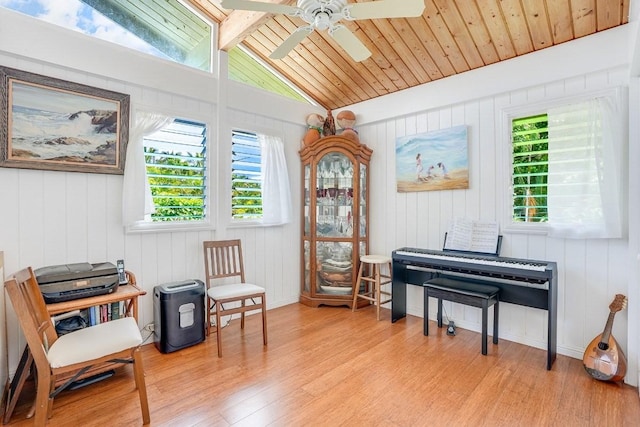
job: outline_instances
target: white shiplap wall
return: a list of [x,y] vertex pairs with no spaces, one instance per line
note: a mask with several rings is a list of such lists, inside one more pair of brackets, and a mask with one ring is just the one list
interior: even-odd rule
[[[0,64],[131,94],[133,108],[154,106],[163,111],[175,110],[210,118],[223,136],[230,123],[252,125],[275,130],[285,137],[296,223],[275,228],[233,228],[222,217],[225,188],[223,158],[228,158],[229,142],[214,134],[216,163],[212,202],[218,207],[215,231],[125,234],[120,219],[122,177],[0,168],[0,250],[5,252],[5,270],[8,274],[27,265],[37,266],[70,262],[124,259],[149,293],[141,302],[141,325],[153,319],[151,289],[158,284],[180,279],[201,277],[202,265],[201,240],[216,238],[243,238],[248,279],[267,286],[270,308],[297,301],[299,286],[299,165],[297,152],[305,115],[315,110],[227,82],[222,85],[202,73],[186,73],[182,68],[159,61],[0,9]],[[588,38],[575,42],[581,51],[563,53],[561,46],[371,101],[349,108],[358,114],[361,140],[374,149],[371,171],[371,240],[373,252],[388,253],[400,246],[439,247],[450,218],[460,215],[495,220],[501,216],[501,189],[505,178],[499,162],[501,157],[500,115],[503,107],[627,83],[627,73],[624,63],[610,46],[626,46],[625,29],[619,29],[603,42]],[[611,294],[627,290],[627,241],[571,241],[549,239],[542,235],[505,235],[503,255],[556,260],[560,265],[558,346],[561,353],[579,357],[586,342],[602,330]],[[463,124],[469,126],[470,190],[398,194],[395,190],[395,139],[400,136]],[[501,337],[543,348],[546,317],[542,311],[504,304],[501,313]],[[479,313],[475,309],[448,305],[448,313],[462,327],[479,330]],[[23,345],[14,316],[8,312],[10,366],[14,369]],[[624,347],[627,342],[627,313],[618,316],[613,331]],[[422,293],[412,287],[409,293],[409,313],[421,315]]]
[[[8,368],[9,370],[7,354],[7,337],[5,325],[3,320],[0,320],[0,384],[4,385],[8,378]],[[0,250],[0,281],[4,283],[4,252]],[[0,307],[3,313],[6,312],[6,304],[10,304],[5,298],[5,294],[3,291],[0,295]]]
[[[509,144],[502,127],[504,110],[611,88],[620,88],[626,93],[629,80],[625,51],[611,51],[610,45],[625,46],[626,36],[621,32],[600,35],[573,47],[571,43],[517,59],[520,66],[517,80],[512,79],[514,64],[504,63],[460,75],[405,92],[353,106],[366,123],[358,124],[361,139],[373,149],[370,200],[371,211],[372,250],[377,253],[387,253],[404,246],[438,249],[451,219],[459,216],[498,221],[505,227],[509,206]],[[616,293],[634,294],[636,285],[630,283],[628,239],[578,240],[553,239],[540,234],[509,233],[503,231],[502,256],[556,261],[559,267],[558,300],[558,352],[581,359],[585,347],[602,329],[609,313],[608,306]],[[466,190],[397,193],[395,181],[395,142],[398,137],[457,126],[468,125],[469,147],[470,189]],[[503,303],[500,315],[500,337],[546,349],[547,312]],[[480,310],[448,302],[445,313],[463,328],[479,331],[481,327]],[[627,347],[628,313],[624,311],[616,315],[613,333],[626,351]],[[410,286],[408,290],[408,313],[422,316],[423,300],[421,288]],[[634,384],[637,362],[637,340],[632,337],[629,382]],[[540,69],[539,64],[554,64],[548,73]],[[581,64],[581,70],[565,75],[575,64]],[[602,52],[608,61],[592,61]],[[622,190],[637,189],[637,184],[630,183]],[[436,303],[432,299],[431,311],[435,319]],[[592,58],[589,67],[585,67],[587,57]],[[402,112],[401,117],[388,112]],[[625,120],[628,107],[624,104]]]
[[[229,123],[251,129],[272,131],[283,138],[294,200],[300,191],[298,179],[300,172],[298,151],[305,128],[305,117],[313,107],[235,83],[223,81],[222,86],[213,76],[153,58],[0,8],[0,65],[129,94],[132,111],[155,109],[166,114],[206,121],[211,131],[209,153],[212,159],[211,201],[214,226],[209,231],[125,233],[121,219],[123,176],[0,168],[0,249],[5,255],[5,270],[7,275],[27,266],[35,267],[83,261],[98,262],[125,259],[126,268],[135,273],[138,281],[149,293],[140,300],[140,326],[153,321],[152,289],[156,285],[178,280],[203,278],[202,240],[226,238],[242,238],[247,280],[266,286],[268,307],[272,308],[296,302],[299,296],[300,261],[298,243],[300,236],[298,203],[294,203],[293,224],[276,227],[234,227],[224,218],[229,202],[221,196],[230,186],[230,172],[222,159],[231,158]],[[11,307],[7,312],[9,371],[13,372],[25,345]],[[39,44],[24,44],[34,34],[38,34]],[[0,316],[0,330],[4,330],[4,311]],[[2,379],[7,374],[2,364]]]

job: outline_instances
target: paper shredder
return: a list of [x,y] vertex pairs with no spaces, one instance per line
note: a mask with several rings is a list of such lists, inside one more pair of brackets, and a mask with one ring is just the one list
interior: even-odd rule
[[154,342],[157,349],[163,353],[173,352],[199,343],[204,341],[205,335],[204,311],[205,303],[205,287],[203,282],[199,280],[186,280],[178,282],[174,282],[154,287]]

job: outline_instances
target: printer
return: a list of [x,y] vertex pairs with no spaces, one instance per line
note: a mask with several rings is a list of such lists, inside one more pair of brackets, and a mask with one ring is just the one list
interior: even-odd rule
[[77,263],[42,267],[34,270],[40,289],[46,303],[55,303],[111,293],[116,290],[119,284],[117,269],[115,265],[109,262],[95,264],[87,263]]

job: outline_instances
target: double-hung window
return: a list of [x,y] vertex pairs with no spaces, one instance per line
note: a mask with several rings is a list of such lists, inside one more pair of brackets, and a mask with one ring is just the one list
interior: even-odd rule
[[608,93],[587,99],[564,103],[523,114],[509,115],[511,155],[511,212],[512,224],[541,224],[552,237],[595,238],[621,238],[622,189],[624,165],[624,134],[619,95]]

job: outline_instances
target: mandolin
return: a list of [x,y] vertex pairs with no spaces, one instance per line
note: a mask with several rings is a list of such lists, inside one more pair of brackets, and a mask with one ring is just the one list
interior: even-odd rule
[[617,294],[609,306],[610,312],[603,332],[592,340],[585,351],[583,358],[584,369],[594,378],[598,380],[616,382],[622,380],[626,373],[627,364],[624,353],[611,333],[615,314],[625,308],[627,303],[627,299],[625,295]]

